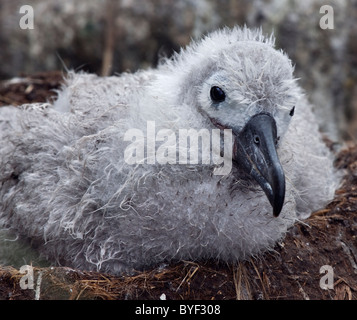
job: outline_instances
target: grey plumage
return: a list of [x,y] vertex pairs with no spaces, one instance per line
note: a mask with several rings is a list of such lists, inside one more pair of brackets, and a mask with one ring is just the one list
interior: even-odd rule
[[[0,109],[1,131],[0,163],[1,199],[0,224],[29,239],[45,257],[60,264],[84,269],[118,273],[144,268],[161,262],[182,259],[204,259],[211,258],[229,261],[243,259],[271,248],[298,219],[303,219],[332,199],[338,180],[332,165],[332,156],[322,140],[310,105],[293,77],[293,67],[287,55],[274,49],[274,38],[265,36],[258,30],[234,28],[217,31],[194,43],[171,59],[165,61],[157,68],[130,74],[104,78],[82,73],[70,73],[54,105],[27,105],[17,109],[10,107]],[[285,174],[286,188],[284,205],[278,217],[273,217],[271,203],[259,185],[236,162],[229,174],[222,176],[213,174],[216,164],[149,164],[145,161],[138,164],[128,164],[123,157],[130,143],[124,139],[125,133],[134,128],[146,133],[147,121],[155,121],[156,130],[169,129],[176,133],[181,129],[202,129],[233,128],[235,140],[239,138],[239,133],[254,116],[261,113],[268,114],[276,124],[278,141],[277,152]],[[225,101],[213,103],[209,92],[213,86],[218,86],[225,91]]]

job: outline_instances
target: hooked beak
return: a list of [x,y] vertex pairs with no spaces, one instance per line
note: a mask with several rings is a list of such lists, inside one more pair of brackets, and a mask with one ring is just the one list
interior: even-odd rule
[[285,176],[276,151],[277,133],[276,123],[273,117],[266,113],[261,113],[252,117],[241,131],[237,132],[233,127],[232,131],[236,136],[233,154],[234,161],[248,174],[256,180],[265,193],[269,201],[273,208],[273,214],[276,218],[280,213],[283,206],[285,195]]

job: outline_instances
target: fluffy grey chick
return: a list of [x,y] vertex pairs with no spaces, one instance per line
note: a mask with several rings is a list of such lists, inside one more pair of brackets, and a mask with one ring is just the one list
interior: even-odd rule
[[[331,154],[322,141],[312,110],[293,77],[293,67],[287,56],[274,48],[274,38],[265,36],[258,30],[236,28],[217,31],[192,44],[173,58],[165,61],[157,69],[105,78],[87,74],[70,74],[54,105],[28,105],[18,109],[8,107],[0,109],[1,123],[1,225],[30,240],[45,257],[59,264],[84,269],[115,273],[140,269],[166,261],[185,259],[215,259],[233,261],[246,258],[273,247],[296,220],[308,217],[312,210],[320,208],[332,198],[338,182],[333,169]],[[219,175],[215,172],[221,165],[205,161],[184,164],[179,161],[180,150],[191,151],[196,145],[193,140],[179,143],[181,129],[208,130],[211,134],[215,128],[233,133],[232,144],[221,135],[218,153],[223,159],[232,153],[233,168],[228,174]],[[151,157],[161,148],[165,149],[164,155],[171,154],[166,163]],[[213,144],[199,145],[199,150],[215,152]],[[153,150],[148,148],[153,133],[157,144]]]

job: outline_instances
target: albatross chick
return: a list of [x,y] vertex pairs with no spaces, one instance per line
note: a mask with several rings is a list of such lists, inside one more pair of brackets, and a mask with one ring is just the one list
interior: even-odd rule
[[293,76],[293,66],[286,54],[274,48],[274,37],[265,37],[260,30],[238,28],[218,30],[192,44],[154,69],[104,78],[84,73],[70,73],[54,104],[25,105],[19,108],[5,107],[0,109],[0,172],[1,226],[30,241],[44,257],[57,264],[88,270],[95,270],[117,274],[135,269],[141,269],[163,262],[184,259],[217,259],[225,261],[241,260],[270,249],[298,219],[303,219],[332,199],[338,180],[333,168],[331,154],[323,142],[311,107]]

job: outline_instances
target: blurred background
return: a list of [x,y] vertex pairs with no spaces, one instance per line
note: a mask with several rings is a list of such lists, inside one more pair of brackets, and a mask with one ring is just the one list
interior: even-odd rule
[[[340,0],[336,1],[318,0],[134,0],[0,0],[0,80],[8,79],[38,72],[71,69],[96,73],[100,75],[111,75],[125,71],[135,72],[138,68],[147,68],[156,66],[160,56],[168,56],[181,47],[211,31],[224,26],[245,25],[252,27],[261,27],[265,33],[275,32],[277,47],[286,51],[295,64],[296,76],[307,94],[309,101],[314,105],[324,131],[328,131],[333,139],[356,139],[357,135],[357,0]],[[34,29],[21,29],[19,23],[24,14],[19,13],[22,5],[30,5],[34,12]],[[322,5],[330,5],[333,9],[333,29],[320,29],[320,19],[325,15],[319,11]]]

